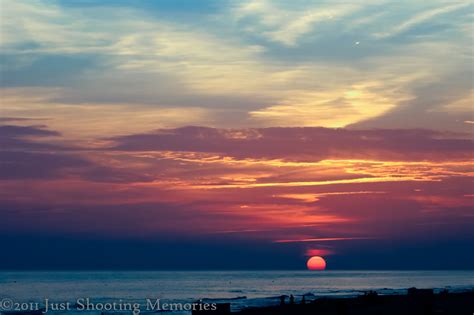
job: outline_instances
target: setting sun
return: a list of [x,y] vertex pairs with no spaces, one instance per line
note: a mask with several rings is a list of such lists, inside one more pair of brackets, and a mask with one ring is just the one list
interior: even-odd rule
[[308,270],[325,270],[326,268],[326,262],[323,257],[317,256],[312,256],[307,262],[307,266]]

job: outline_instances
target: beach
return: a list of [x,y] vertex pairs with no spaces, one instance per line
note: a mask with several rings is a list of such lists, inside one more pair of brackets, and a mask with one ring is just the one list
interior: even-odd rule
[[459,293],[446,293],[446,292],[435,294],[426,293],[418,294],[392,295],[381,296],[374,294],[369,294],[351,298],[321,298],[305,304],[297,301],[293,305],[287,304],[281,306],[277,306],[256,308],[248,308],[236,313],[242,315],[307,315],[311,314],[328,315],[377,315],[381,314],[388,315],[424,315],[433,314],[472,315],[474,312],[474,291]]

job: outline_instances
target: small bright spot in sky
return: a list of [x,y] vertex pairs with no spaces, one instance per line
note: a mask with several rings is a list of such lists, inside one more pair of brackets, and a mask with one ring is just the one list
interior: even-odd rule
[[357,41],[356,40],[355,45],[359,45],[360,43],[361,42]]

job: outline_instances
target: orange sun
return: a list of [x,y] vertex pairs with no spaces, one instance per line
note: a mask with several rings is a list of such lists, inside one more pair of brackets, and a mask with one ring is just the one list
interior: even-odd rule
[[326,262],[322,257],[318,256],[312,256],[307,262],[307,268],[310,270],[325,270],[326,266]]

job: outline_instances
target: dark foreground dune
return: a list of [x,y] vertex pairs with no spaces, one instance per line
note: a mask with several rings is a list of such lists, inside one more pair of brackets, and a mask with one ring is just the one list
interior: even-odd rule
[[[209,314],[267,315],[375,315],[442,315],[474,315],[474,291],[461,293],[443,293],[435,294],[430,290],[413,290],[406,295],[378,295],[374,292],[354,298],[322,298],[303,304],[298,300],[293,304],[256,308],[248,308],[236,313],[230,313],[229,305],[220,305],[221,308]],[[194,314],[205,314],[198,312]]]

